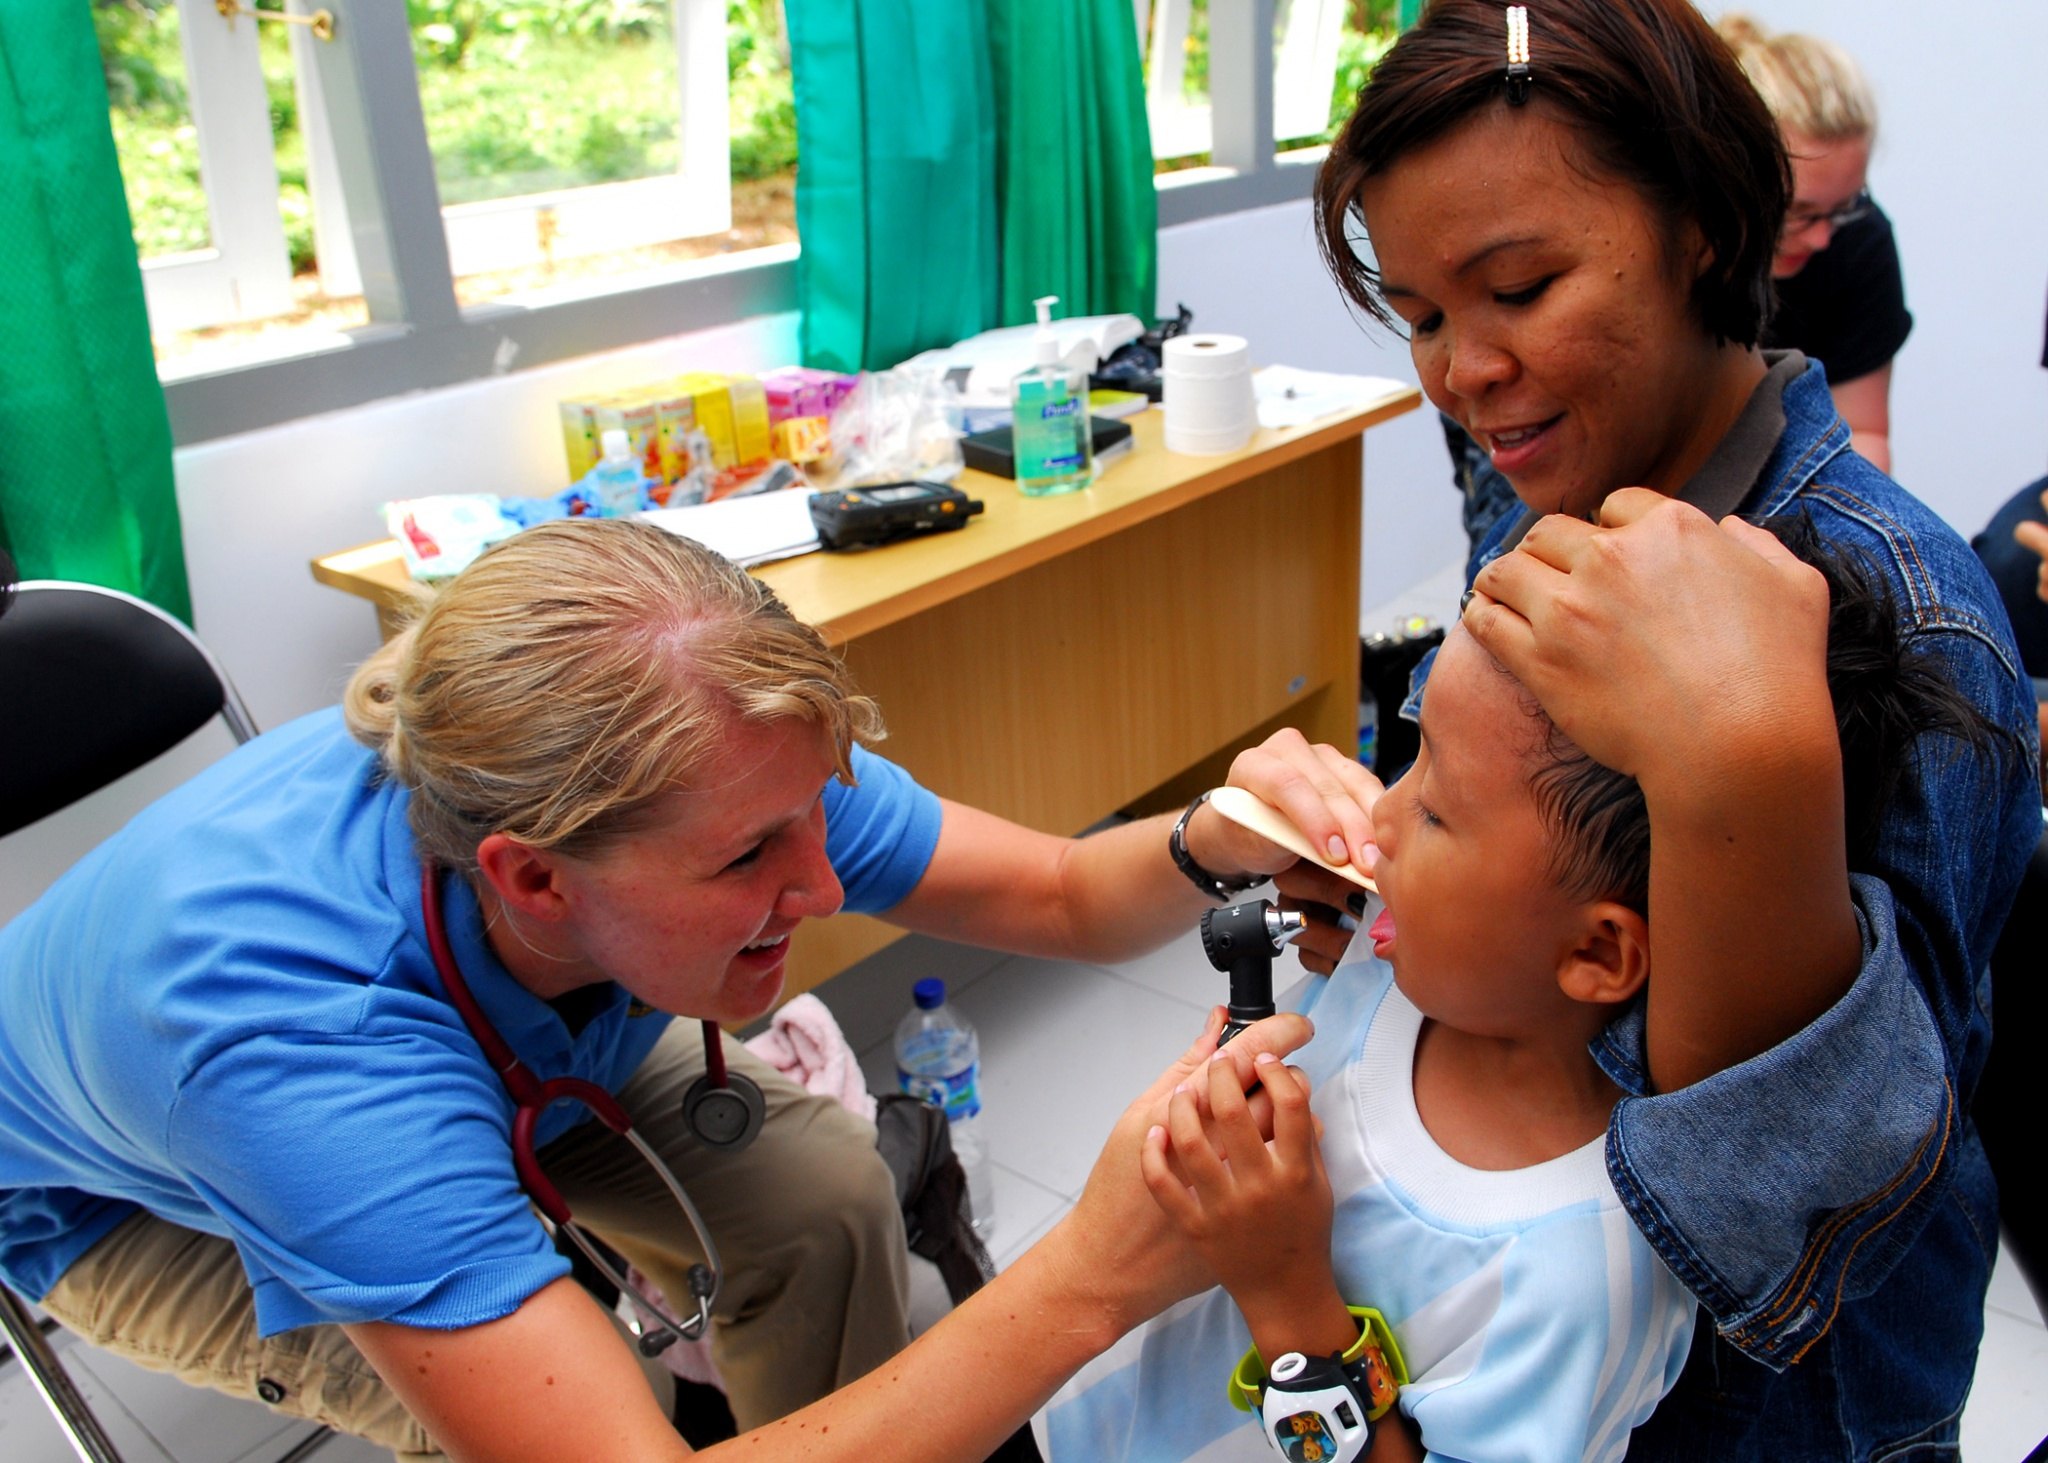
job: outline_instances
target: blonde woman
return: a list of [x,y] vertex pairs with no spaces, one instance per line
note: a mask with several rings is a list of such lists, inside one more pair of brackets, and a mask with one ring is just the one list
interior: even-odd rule
[[[1074,1215],[965,1310],[885,1367],[906,1344],[903,1224],[871,1128],[720,1042],[723,1060],[766,1092],[760,1135],[741,1151],[715,1148],[684,1106],[712,1061],[693,1017],[739,1024],[775,1003],[791,930],[843,907],[1012,950],[1113,962],[1183,930],[1206,902],[1169,854],[1168,821],[1141,822],[1079,842],[1041,835],[937,798],[866,747],[881,722],[818,636],[754,580],[703,549],[641,524],[574,521],[538,527],[491,549],[352,682],[346,704],[262,736],[142,814],[0,933],[0,1274],[88,1338],[158,1368],[360,1434],[402,1455],[481,1459],[668,1459],[688,1453],[605,1314],[570,1280],[528,1203],[546,1203],[520,1150],[581,1220],[681,1299],[703,1248],[649,1161],[571,1103],[515,1119],[513,1062],[543,1081],[575,1077],[618,1098],[640,1138],[675,1173],[723,1255],[712,1343],[741,1427],[776,1427],[775,1458],[975,1459],[1001,1442],[1074,1366],[1146,1315],[1207,1282],[1163,1225],[1136,1172],[1136,1144],[1164,1096],[1212,1050],[1217,1023],[1130,1118]],[[1336,807],[1377,788],[1342,755],[1282,735],[1239,761],[1242,781],[1276,802],[1355,782]],[[1218,880],[1272,872],[1292,858],[1202,809],[1186,823],[1184,853]],[[1298,1046],[1307,1028],[1297,1018],[1248,1034],[1248,1051]]]
[[1891,221],[1868,195],[1867,173],[1877,128],[1877,110],[1869,83],[1853,58],[1828,40],[1798,33],[1773,33],[1747,14],[1729,13],[1716,24],[1777,121],[1792,164],[1794,188],[1772,268],[1779,303],[1765,333],[1765,346],[1797,349],[1825,365],[1837,410],[1852,430],[1852,447],[1880,469],[1890,473],[1889,392],[1892,362],[1912,329]]

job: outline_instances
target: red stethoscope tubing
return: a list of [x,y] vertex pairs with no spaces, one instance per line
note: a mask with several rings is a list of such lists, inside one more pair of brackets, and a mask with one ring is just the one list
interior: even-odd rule
[[[422,865],[422,903],[425,929],[432,959],[451,1002],[515,1102],[511,1142],[516,1172],[525,1191],[547,1219],[565,1232],[618,1289],[629,1292],[673,1334],[695,1338],[709,1322],[722,1271],[708,1228],[668,1167],[634,1129],[629,1116],[611,1092],[587,1080],[568,1076],[540,1080],[517,1056],[485,1014],[462,976],[447,937],[437,867],[429,862]],[[550,1104],[565,1100],[582,1103],[613,1132],[627,1140],[662,1179],[695,1231],[705,1254],[702,1277],[692,1274],[698,1315],[683,1323],[616,1272],[573,1223],[569,1205],[539,1166],[535,1141],[537,1120]],[[715,1085],[725,1085],[726,1067],[715,1022],[704,1021],[708,1071]]]
[[436,868],[427,865],[421,874],[426,933],[432,957],[450,999],[516,1104],[512,1137],[514,1164],[523,1187],[543,1213],[558,1225],[570,1220],[570,1208],[540,1167],[536,1158],[535,1129],[540,1114],[556,1101],[571,1100],[582,1103],[614,1133],[627,1137],[633,1124],[613,1095],[596,1084],[573,1076],[541,1080],[521,1061],[486,1017],[460,973],[446,934]]

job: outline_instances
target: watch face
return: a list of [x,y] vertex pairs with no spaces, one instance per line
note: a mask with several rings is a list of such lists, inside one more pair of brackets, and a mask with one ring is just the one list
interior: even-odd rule
[[1326,1463],[1337,1456],[1337,1444],[1326,1419],[1319,1411],[1309,1410],[1288,1415],[1271,1424],[1275,1440],[1282,1455],[1292,1463]]

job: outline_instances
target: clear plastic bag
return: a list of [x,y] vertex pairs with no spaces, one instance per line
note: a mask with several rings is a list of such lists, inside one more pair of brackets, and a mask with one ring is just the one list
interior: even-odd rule
[[954,479],[964,467],[951,392],[937,371],[904,365],[885,372],[864,373],[851,393],[833,411],[830,430],[832,459],[815,467],[809,475],[817,486],[835,488],[913,479],[944,482]]

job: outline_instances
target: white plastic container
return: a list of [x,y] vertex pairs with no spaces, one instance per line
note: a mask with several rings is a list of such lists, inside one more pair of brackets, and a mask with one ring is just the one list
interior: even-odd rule
[[644,479],[639,458],[632,452],[628,435],[623,429],[612,428],[605,431],[602,436],[603,456],[587,477],[598,515],[607,518],[627,517],[642,511],[646,504]]
[[926,977],[914,986],[914,1008],[899,1021],[894,1042],[900,1089],[947,1111],[953,1148],[966,1173],[975,1232],[986,1243],[995,1227],[992,1173],[981,1109],[978,1038],[972,1026],[947,1004],[944,980]]

